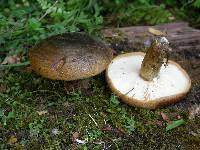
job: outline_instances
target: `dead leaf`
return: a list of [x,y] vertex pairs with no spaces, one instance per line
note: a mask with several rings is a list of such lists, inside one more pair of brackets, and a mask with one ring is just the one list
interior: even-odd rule
[[171,123],[171,121],[167,115],[165,113],[161,112],[160,113],[161,117],[162,115],[163,120],[169,122],[167,123]]
[[2,65],[7,64],[16,64],[20,63],[20,58],[18,56],[14,55],[12,56],[7,56],[1,64],[4,64]]
[[177,119],[181,119],[181,116],[179,115],[176,116]]
[[100,112],[100,113],[102,117],[105,117],[109,114],[106,112]]
[[119,132],[120,131],[121,133],[125,133],[124,129],[120,128],[117,128]]
[[86,142],[87,141],[83,140],[76,139],[76,142],[79,144],[85,144]]
[[156,126],[157,125],[161,127],[163,126],[163,125],[162,121],[156,120],[155,124],[156,122]]
[[161,31],[150,27],[149,29],[148,27],[148,30],[151,34],[159,36],[164,35],[166,35],[166,33],[162,32]]
[[109,124],[107,127],[100,129],[103,131],[111,131],[112,129],[112,128]]
[[11,145],[16,143],[17,141],[17,139],[15,135],[11,135],[11,136],[8,141],[8,145],[9,143]]
[[39,116],[44,115],[48,113],[49,112],[45,110],[43,111],[35,111],[37,112]]
[[92,143],[96,144],[100,145],[98,144],[102,144],[106,143],[100,140],[97,140]]
[[72,135],[72,140],[73,142],[77,142],[79,144],[85,144],[86,142],[87,141],[78,139],[79,137],[79,133],[78,132],[74,132]]
[[76,142],[77,138],[78,140],[79,134],[78,132],[74,132],[72,135],[72,141],[75,142]]
[[200,105],[195,105],[189,109],[189,119],[194,119],[196,116],[200,115]]

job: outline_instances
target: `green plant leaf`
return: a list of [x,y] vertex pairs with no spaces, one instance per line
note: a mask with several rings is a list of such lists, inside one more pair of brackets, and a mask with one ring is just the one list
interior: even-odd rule
[[118,105],[120,103],[117,96],[116,95],[112,95],[111,98],[111,103],[114,107]]
[[0,118],[4,116],[4,114],[2,110],[0,110]]
[[200,0],[195,0],[193,4],[195,6],[193,7],[200,8]]
[[130,133],[135,130],[136,126],[135,124],[136,124],[135,120],[131,117],[131,118],[126,117],[126,125],[125,126],[128,132]]
[[13,112],[9,112],[7,118],[8,119],[14,118],[15,116],[14,112],[12,111]]
[[31,30],[36,30],[40,28],[41,27],[41,23],[36,19],[34,18],[30,18],[28,22],[28,28]]
[[186,122],[182,119],[178,120],[171,122],[173,123],[167,124],[166,131],[172,130],[173,129],[185,123]]

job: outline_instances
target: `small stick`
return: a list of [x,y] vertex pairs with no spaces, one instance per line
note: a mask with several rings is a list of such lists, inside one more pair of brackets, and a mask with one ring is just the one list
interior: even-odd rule
[[98,125],[94,119],[90,114],[88,114],[89,116],[95,124],[98,128]]
[[56,0],[52,6],[46,10],[45,14],[39,18],[39,21],[41,21],[46,15],[50,13],[50,11],[58,2],[58,0]]
[[6,68],[13,67],[17,67],[26,66],[30,64],[29,60],[28,62],[27,60],[26,62],[14,64],[0,65],[0,68]]

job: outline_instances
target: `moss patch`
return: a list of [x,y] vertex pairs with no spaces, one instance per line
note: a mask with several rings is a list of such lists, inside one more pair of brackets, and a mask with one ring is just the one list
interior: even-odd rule
[[[105,148],[112,149],[194,149],[200,149],[200,118],[198,117],[189,121],[187,112],[182,109],[178,109],[174,107],[168,107],[156,110],[155,111],[131,107],[121,103],[117,97],[110,92],[106,85],[103,73],[91,79],[91,83],[89,95],[76,91],[66,95],[63,81],[52,81],[22,70],[4,70],[0,80],[1,87],[0,91],[0,141],[1,149],[11,148],[22,149],[101,149]],[[160,114],[161,111],[167,114],[171,120],[176,120],[178,115],[186,121],[186,124],[166,132],[166,123],[162,118]],[[71,139],[76,131],[79,133],[78,139],[84,141],[86,144],[79,144]],[[12,136],[16,137],[17,141],[11,144],[9,140]],[[46,113],[40,114],[38,112],[42,113],[42,111]],[[57,131],[56,133],[52,131]]]

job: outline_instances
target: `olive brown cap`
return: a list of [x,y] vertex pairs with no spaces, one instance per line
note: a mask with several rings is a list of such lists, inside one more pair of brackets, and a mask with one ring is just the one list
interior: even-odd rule
[[112,50],[99,39],[95,37],[90,36],[86,34],[77,32],[75,33],[66,33],[52,36],[42,41],[38,44],[30,51],[29,56],[30,62],[33,70],[44,77],[51,79],[60,80],[65,80],[67,81],[87,78],[98,74],[105,70],[108,65],[112,59],[113,55]]

